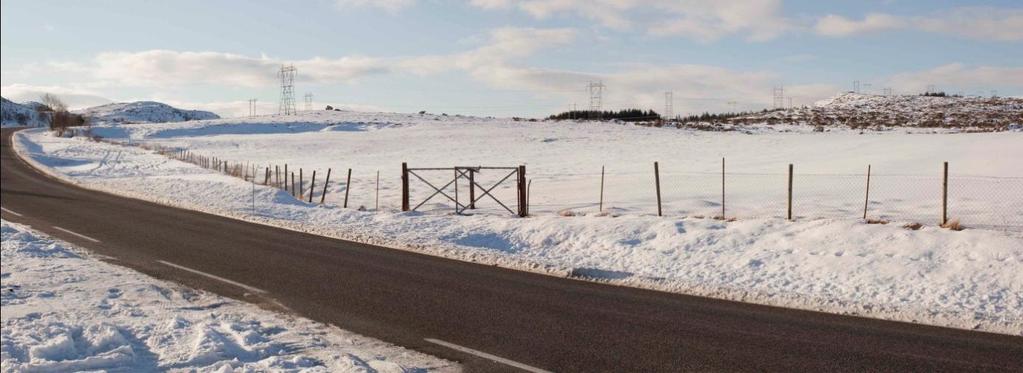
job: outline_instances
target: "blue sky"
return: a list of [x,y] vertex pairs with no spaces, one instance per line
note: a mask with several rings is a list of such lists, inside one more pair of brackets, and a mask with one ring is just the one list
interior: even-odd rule
[[673,91],[675,113],[767,108],[772,104],[772,88],[782,85],[795,106],[805,104],[852,88],[853,80],[861,80],[861,90],[876,94],[889,87],[897,93],[918,93],[930,85],[952,93],[1023,96],[1023,6],[1017,1],[818,1],[498,0],[444,1],[440,0],[234,1],[198,1],[146,2],[108,1],[2,1],[1,55],[3,96],[19,101],[33,99],[43,92],[59,93],[75,108],[111,101],[158,100],[185,107],[207,109],[229,116],[246,114],[248,98],[258,98],[261,112],[275,112],[279,92],[274,73],[282,62],[298,66],[297,96],[312,92],[316,108],[328,104],[362,110],[419,111],[506,116],[541,116],[575,106],[588,107],[587,82],[601,80],[607,85],[603,108],[637,107],[663,110],[665,91]]

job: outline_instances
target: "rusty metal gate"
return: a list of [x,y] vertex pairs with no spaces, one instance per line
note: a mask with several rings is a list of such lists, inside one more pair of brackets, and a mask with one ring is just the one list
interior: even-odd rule
[[[476,209],[476,204],[485,197],[488,197],[509,213],[522,217],[528,216],[528,209],[526,201],[526,187],[525,166],[509,167],[464,166],[434,168],[409,168],[406,163],[402,163],[402,211],[415,211],[435,197],[441,196],[454,203],[455,214],[464,214],[467,210]],[[515,175],[516,195],[516,210],[514,211],[492,193],[498,187],[513,177]],[[429,196],[410,208],[410,176],[427,186],[432,192]],[[452,179],[440,187],[424,178],[420,173],[425,172],[444,172],[442,171],[452,172]],[[493,171],[498,172],[504,176],[487,188],[476,181],[476,175],[486,171]],[[459,192],[459,181],[468,181],[468,199],[464,201]],[[452,192],[446,191],[453,186]]]

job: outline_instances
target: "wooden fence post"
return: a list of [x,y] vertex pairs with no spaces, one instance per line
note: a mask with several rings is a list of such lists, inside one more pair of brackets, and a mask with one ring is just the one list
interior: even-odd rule
[[469,209],[476,209],[475,202],[475,196],[474,169],[468,169],[469,175],[469,199],[470,197]]
[[526,214],[528,217],[529,213],[530,206],[531,186],[531,179],[528,179],[527,183],[526,192]]
[[320,204],[323,204],[325,200],[325,197],[327,193],[329,183],[329,179],[331,174],[331,170],[332,169],[328,168],[328,173],[327,173],[322,193],[321,192],[321,197]]
[[293,171],[291,173],[291,193],[293,197],[296,197],[296,186],[295,175]]
[[866,186],[865,201],[864,206],[863,219],[866,220],[867,218],[867,213],[869,202],[870,179],[871,175],[871,166],[869,163],[868,166],[866,181]]
[[725,204],[726,200],[725,195],[725,159],[723,156],[721,167],[722,165],[721,182],[721,213],[722,211],[721,218],[722,220],[726,220],[726,209]]
[[518,196],[518,205],[519,209],[518,213],[519,217],[525,217],[529,214],[526,205],[526,195],[527,191],[526,180],[526,166],[520,165],[517,172],[518,176],[518,184],[517,188]]
[[316,174],[316,170],[314,170],[312,174],[312,176],[310,186],[310,193],[308,197],[308,203],[312,203],[315,187]]
[[655,183],[657,202],[657,210],[658,216],[662,216],[662,209],[661,192],[659,174],[659,164],[656,160],[654,163],[655,179]]
[[299,200],[305,199],[304,198],[304,188],[303,184],[304,180],[303,173],[303,169],[301,168],[300,167],[299,176],[297,193]]
[[286,162],[284,165],[284,189],[285,191],[289,191],[289,184],[288,177],[289,173],[288,169],[288,165]]
[[402,211],[409,211],[409,184],[407,163],[402,161],[402,172],[401,176],[402,188]]
[[948,163],[946,160],[943,164],[943,175],[942,198],[942,212],[941,225],[945,225],[948,221],[947,214],[948,190]]
[[269,181],[270,173],[268,165],[266,168],[265,166],[265,170],[264,186],[268,185]]
[[789,164],[788,171],[788,187],[787,210],[787,219],[791,221],[792,219],[792,199],[793,191],[792,187],[793,183],[793,164]]
[[279,189],[281,185],[280,180],[280,169],[279,165],[275,165],[275,186]]
[[604,188],[605,170],[605,166],[602,165],[601,176],[600,186],[599,207],[598,211],[601,212],[603,211],[603,204]]
[[345,186],[345,195],[344,199],[343,208],[347,208],[350,188],[351,174],[352,170],[350,167],[348,170],[347,176],[347,180]]

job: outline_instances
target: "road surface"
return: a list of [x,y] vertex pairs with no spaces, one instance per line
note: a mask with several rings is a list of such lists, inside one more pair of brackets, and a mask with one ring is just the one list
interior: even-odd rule
[[12,129],[2,130],[2,216],[107,256],[109,261],[161,278],[296,314],[433,355],[462,362],[469,371],[611,371],[632,372],[677,371],[1023,371],[1023,337],[1009,336],[764,306],[607,285],[503,269],[301,233],[86,190],[49,178],[20,160],[10,148]]

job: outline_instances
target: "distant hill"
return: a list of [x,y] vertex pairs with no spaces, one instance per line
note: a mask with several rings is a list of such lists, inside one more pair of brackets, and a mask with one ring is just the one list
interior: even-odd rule
[[1023,125],[1023,99],[1017,98],[944,96],[903,95],[891,96],[861,94],[849,92],[818,102],[813,106],[771,110],[752,113],[695,116],[682,121],[681,126],[701,126],[767,124],[783,124],[806,125],[822,128],[833,126],[843,126],[851,128],[908,127],[935,128],[971,128],[990,131],[1000,131]]
[[178,122],[195,120],[220,119],[218,115],[208,111],[179,109],[163,103],[150,101],[140,101],[127,103],[113,103],[75,111],[91,120],[93,124],[148,123]]
[[48,114],[35,109],[39,107],[45,108],[45,112],[50,110],[46,106],[36,102],[29,102],[22,104],[16,103],[5,98],[0,97],[0,116],[2,116],[2,126],[46,126],[48,121]]

